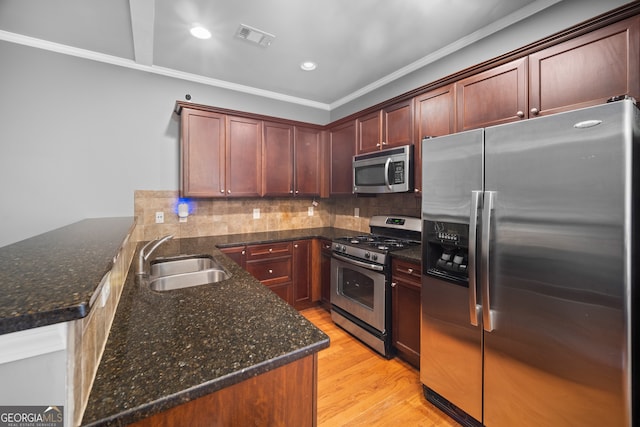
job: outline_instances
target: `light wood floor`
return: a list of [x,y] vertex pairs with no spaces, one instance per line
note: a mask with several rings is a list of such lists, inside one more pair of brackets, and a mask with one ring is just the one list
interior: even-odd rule
[[318,395],[317,410],[319,427],[350,426],[390,426],[455,427],[459,425],[426,400],[423,395],[418,370],[398,358],[390,360],[385,359],[338,327],[332,322],[329,312],[322,308],[314,307],[300,312],[331,338],[330,347],[318,353]]

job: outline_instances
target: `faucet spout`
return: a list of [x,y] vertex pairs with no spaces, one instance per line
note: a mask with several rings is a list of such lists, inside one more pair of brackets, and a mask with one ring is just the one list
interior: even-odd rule
[[166,235],[164,237],[149,241],[148,243],[143,246],[138,255],[138,259],[136,275],[140,275],[145,276],[148,274],[145,270],[145,264],[149,257],[160,245],[174,237],[173,235]]

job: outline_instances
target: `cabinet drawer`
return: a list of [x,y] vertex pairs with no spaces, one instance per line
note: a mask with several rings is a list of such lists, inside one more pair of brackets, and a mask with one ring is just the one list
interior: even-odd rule
[[288,282],[292,281],[292,257],[284,257],[278,259],[270,260],[247,262],[246,267],[247,271],[264,284],[269,285],[280,283]]
[[420,265],[405,261],[399,260],[393,260],[392,265],[392,275],[394,279],[396,278],[415,285],[421,286],[421,272]]
[[275,243],[247,246],[247,261],[279,257],[292,255],[292,247],[291,242],[279,242]]

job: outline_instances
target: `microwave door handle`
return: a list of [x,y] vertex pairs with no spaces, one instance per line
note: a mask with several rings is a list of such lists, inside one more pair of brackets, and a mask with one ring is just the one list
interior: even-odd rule
[[470,218],[469,229],[469,238],[468,263],[467,268],[469,280],[468,283],[468,300],[470,324],[474,326],[479,326],[478,316],[481,310],[481,306],[477,302],[477,226],[478,212],[481,206],[482,195],[482,191],[472,191],[471,198]]
[[389,167],[391,162],[391,158],[389,157],[388,157],[385,163],[384,173],[385,175],[385,184],[391,191],[392,187],[389,181]]

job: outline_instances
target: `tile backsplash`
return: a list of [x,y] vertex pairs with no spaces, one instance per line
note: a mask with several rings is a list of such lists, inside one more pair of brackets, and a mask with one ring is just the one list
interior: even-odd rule
[[[369,219],[372,215],[387,214],[414,216],[420,217],[420,198],[413,194],[393,194],[362,197],[356,196],[325,199],[319,198],[257,198],[235,199],[190,199],[191,212],[186,222],[179,222],[177,207],[179,196],[178,191],[164,191],[136,190],[134,196],[134,214],[137,219],[138,228],[136,234],[140,240],[150,240],[162,235],[173,234],[176,238],[232,234],[306,228],[333,227],[349,229],[364,232],[369,232]],[[156,212],[162,212],[164,216],[164,223],[156,224]],[[254,218],[254,209],[259,209],[259,218]],[[313,207],[313,216],[309,215],[309,207]]]

